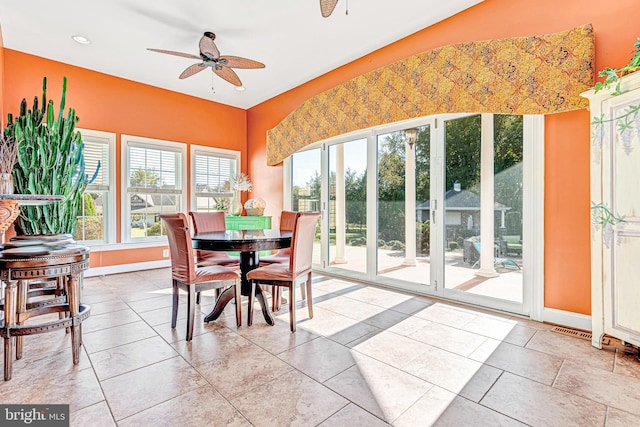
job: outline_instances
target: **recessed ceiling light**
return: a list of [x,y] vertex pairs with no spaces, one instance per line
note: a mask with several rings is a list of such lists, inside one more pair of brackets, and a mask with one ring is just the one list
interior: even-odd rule
[[87,45],[91,43],[91,40],[88,38],[84,36],[80,35],[74,35],[73,34],[72,39],[78,43]]
[[243,86],[237,86],[234,88],[238,91],[241,91],[239,92],[245,91],[245,87]]

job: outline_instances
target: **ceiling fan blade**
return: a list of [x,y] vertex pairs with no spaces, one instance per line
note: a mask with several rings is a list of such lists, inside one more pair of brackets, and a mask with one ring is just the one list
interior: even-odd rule
[[225,66],[221,66],[218,70],[214,65],[211,70],[220,77],[232,84],[236,86],[242,86],[242,83],[238,76],[232,69]]
[[200,52],[203,54],[210,54],[212,59],[219,59],[220,53],[212,38],[204,36],[200,39],[199,46]]
[[148,50],[161,53],[184,57],[186,58],[197,59],[202,59],[198,56],[186,53],[179,52],[166,50],[159,49],[147,48],[147,50]]
[[179,79],[183,79],[191,76],[199,72],[204,70],[206,67],[203,62],[198,64],[194,64],[188,67],[183,71],[179,77]]
[[220,56],[219,61],[226,61],[226,65],[227,67],[243,69],[266,68],[264,64],[260,62],[240,57],[236,56],[230,56],[224,55],[226,56]]
[[331,14],[335,8],[338,1],[339,0],[320,0],[320,4],[321,12],[323,17],[327,17],[331,15]]

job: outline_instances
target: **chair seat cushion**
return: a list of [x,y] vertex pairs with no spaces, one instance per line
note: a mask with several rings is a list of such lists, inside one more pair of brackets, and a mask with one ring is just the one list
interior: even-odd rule
[[226,263],[239,262],[239,256],[230,256],[223,252],[208,251],[196,250],[198,261],[208,261],[215,262],[219,264]]
[[282,264],[274,263],[252,270],[247,273],[247,280],[270,281],[289,281],[293,280],[293,276],[289,269],[289,264]]
[[204,267],[199,267],[195,269],[196,277],[194,283],[201,283],[211,281],[231,280],[235,280],[239,278],[238,273],[228,268],[221,266],[206,266]]
[[260,263],[266,263],[270,264],[275,263],[285,264],[288,266],[290,261],[290,257],[277,254],[273,255],[267,256],[259,258]]
[[231,258],[227,259],[209,258],[202,259],[197,259],[197,267],[212,266],[216,266],[216,265],[229,267],[233,268],[239,266],[239,259],[235,259]]
[[247,273],[247,280],[292,280],[292,276],[289,270],[289,264],[269,264],[251,271]]

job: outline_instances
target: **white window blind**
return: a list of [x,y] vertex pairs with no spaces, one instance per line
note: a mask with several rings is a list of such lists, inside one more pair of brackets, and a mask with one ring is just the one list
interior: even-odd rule
[[99,169],[94,181],[88,184],[87,191],[100,191],[109,190],[109,172],[110,168],[109,149],[109,141],[102,138],[95,138],[85,137],[84,144],[85,172],[90,178],[94,176],[95,172],[99,164]]
[[123,221],[124,241],[156,240],[166,234],[159,215],[166,213],[184,212],[183,204],[185,190],[184,173],[185,144],[144,138],[123,136],[123,146],[126,164],[124,179],[126,212]]
[[182,192],[182,184],[180,181],[180,164],[182,160],[182,156],[180,152],[162,148],[155,148],[142,145],[135,145],[131,144],[129,150],[129,162],[128,185],[130,192],[141,191],[149,193],[155,193],[176,194]]
[[112,243],[115,239],[115,203],[113,167],[114,166],[112,156],[115,156],[115,134],[105,132],[89,130],[80,130],[84,144],[83,153],[85,164],[85,173],[92,181],[87,185],[78,217],[78,222],[74,238],[87,244],[97,244]]
[[232,194],[229,185],[231,178],[236,174],[237,166],[237,161],[235,156],[228,156],[217,154],[208,153],[200,151],[195,151],[195,192],[197,197],[230,197]]

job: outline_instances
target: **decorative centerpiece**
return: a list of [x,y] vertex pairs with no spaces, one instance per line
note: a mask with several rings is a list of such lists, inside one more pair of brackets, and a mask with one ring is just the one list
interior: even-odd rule
[[261,198],[257,198],[253,199],[250,199],[245,202],[244,207],[248,216],[262,216],[264,212],[266,206],[266,202]]
[[242,214],[243,207],[240,193],[243,191],[250,191],[252,188],[252,184],[247,175],[243,173],[240,173],[233,177],[230,183],[230,187],[234,194],[230,204],[229,210],[229,214],[234,216],[238,216]]

